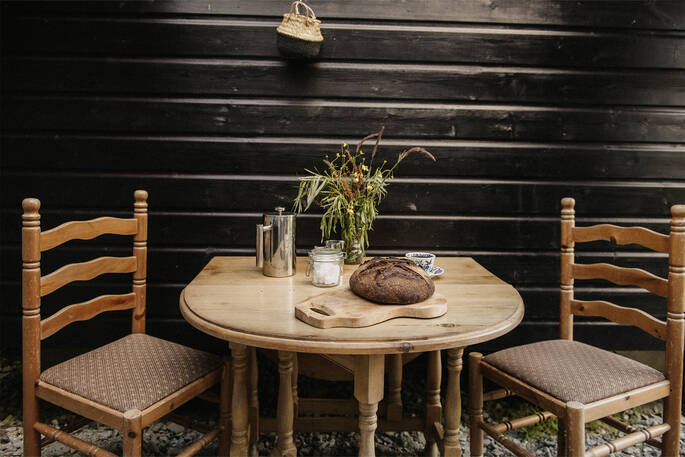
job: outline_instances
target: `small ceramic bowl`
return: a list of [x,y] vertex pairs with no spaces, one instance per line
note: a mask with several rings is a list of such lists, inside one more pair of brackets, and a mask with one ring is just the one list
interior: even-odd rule
[[433,265],[436,257],[434,254],[426,252],[410,252],[405,254],[405,257],[409,259],[426,270],[430,269]]

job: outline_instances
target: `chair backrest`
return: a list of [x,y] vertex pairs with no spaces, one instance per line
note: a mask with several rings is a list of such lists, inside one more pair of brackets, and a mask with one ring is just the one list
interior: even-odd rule
[[[132,333],[145,333],[146,270],[147,246],[147,191],[137,190],[134,194],[134,213],[132,218],[103,217],[90,220],[68,222],[50,230],[40,231],[40,200],[33,198],[23,199],[22,232],[22,307],[23,363],[34,365],[34,369],[40,366],[40,341],[56,333],[70,323],[87,320],[105,311],[132,309]],[[65,265],[51,273],[41,276],[41,253],[74,239],[89,240],[105,234],[133,236],[133,251],[130,257],[101,257],[85,262]],[[107,273],[133,273],[133,284],[131,293],[114,295],[102,295],[87,301],[69,305],[42,320],[40,314],[41,298],[74,281],[86,281]]]
[[[574,198],[563,198],[561,204],[561,272],[560,335],[562,339],[573,339],[573,315],[602,317],[619,324],[633,325],[666,342],[666,376],[669,380],[673,376],[682,378],[683,353],[685,332],[685,205],[674,205],[671,209],[672,216],[669,236],[641,227],[623,227],[607,224],[579,227],[575,226]],[[668,280],[638,268],[626,268],[604,263],[586,264],[576,264],[574,254],[575,244],[600,240],[610,241],[621,245],[637,244],[654,251],[668,254],[669,268]],[[574,279],[605,279],[615,284],[637,286],[667,299],[667,320],[663,321],[637,308],[625,307],[606,301],[583,301],[574,298]]]

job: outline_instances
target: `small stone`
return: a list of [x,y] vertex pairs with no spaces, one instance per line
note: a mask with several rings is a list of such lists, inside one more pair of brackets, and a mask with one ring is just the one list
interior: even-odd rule
[[169,423],[168,423],[166,428],[171,432],[177,434],[183,433],[186,429],[184,427],[178,424],[171,422]]

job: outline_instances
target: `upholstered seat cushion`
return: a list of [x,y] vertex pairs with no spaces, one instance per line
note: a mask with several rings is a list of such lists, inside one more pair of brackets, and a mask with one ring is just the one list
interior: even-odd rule
[[39,380],[121,412],[133,409],[143,410],[153,404],[221,366],[221,360],[218,356],[190,348],[145,334],[132,334],[106,345],[49,368],[41,374]]
[[506,349],[483,357],[486,362],[507,373],[565,402],[576,401],[586,404],[664,380],[663,374],[657,370],[623,356],[575,341],[565,340],[549,340]]

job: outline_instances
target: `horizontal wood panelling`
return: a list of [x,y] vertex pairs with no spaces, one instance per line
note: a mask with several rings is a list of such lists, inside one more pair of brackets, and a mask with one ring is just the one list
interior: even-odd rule
[[[675,182],[566,182],[513,181],[499,180],[423,179],[397,178],[388,185],[389,194],[380,206],[381,214],[508,216],[548,216],[555,219],[560,209],[559,200],[565,196],[574,196],[579,199],[578,209],[586,217],[598,215],[606,217],[626,216],[653,217],[669,217],[668,213],[660,213],[662,201],[672,204],[685,200],[685,183]],[[109,189],[131,189],[144,188],[151,193],[150,203],[155,205],[153,211],[228,212],[256,212],[269,210],[276,206],[292,207],[292,202],[297,194],[297,176],[266,177],[250,175],[158,175],[52,174],[5,173],[0,188],[3,192],[2,204],[8,206],[22,198],[22,182],[30,183],[33,194],[43,201],[44,208],[57,207],[64,209],[97,208],[101,201],[101,194]],[[84,188],[93,189],[75,201],[69,197]],[[653,212],[634,205],[636,199],[641,201],[649,208],[654,208]],[[439,162],[433,163],[426,160],[420,166],[439,167]],[[437,194],[452,198],[434,198]]]
[[[137,172],[175,172],[182,170],[187,173],[212,172],[230,172],[238,174],[267,174],[300,173],[307,168],[320,167],[323,155],[338,150],[341,140],[354,145],[357,137],[334,139],[295,137],[247,137],[101,136],[37,135],[28,133],[4,136],[2,145],[4,152],[0,157],[0,163],[4,170],[30,170],[109,172],[126,172],[131,170],[130,164],[135,160]],[[407,146],[417,144],[427,147],[439,160],[437,167],[426,165],[425,160],[413,155],[399,166],[397,176],[431,176],[481,178],[605,179],[685,179],[685,144],[604,144],[590,143],[572,144],[413,139],[392,139],[394,131],[387,129],[379,152],[380,156],[392,155]],[[60,160],[43,160],[45,150]],[[7,202],[11,207],[16,202]]]
[[[498,249],[508,246],[512,249],[553,249],[558,242],[559,234],[558,225],[548,220],[511,218],[428,218],[390,217],[383,215],[378,220],[369,236],[371,244],[377,249],[385,249],[412,246],[417,249]],[[151,211],[149,223],[149,243],[161,243],[165,246],[205,247],[209,245],[222,248],[239,247],[255,247],[254,227],[260,220],[260,214],[223,213],[193,213],[180,212],[157,214]],[[297,246],[310,247],[320,243],[319,219],[314,217],[300,218],[297,223]],[[17,236],[9,233],[6,242],[17,242]],[[421,233],[425,235],[417,239],[414,233]],[[11,226],[3,221],[2,228]]]
[[5,120],[5,128],[20,131],[43,130],[69,132],[91,131],[121,133],[158,133],[171,132],[175,134],[272,135],[305,136],[315,131],[318,135],[359,136],[358,132],[376,129],[383,123],[388,137],[444,139],[470,139],[516,141],[583,141],[638,142],[661,141],[682,142],[685,138],[685,108],[552,108],[540,106],[461,104],[434,104],[317,100],[275,100],[156,98],[151,99],[29,96],[6,98],[4,110],[13,114]]
[[[253,255],[255,226],[264,211],[278,205],[291,207],[296,175],[321,164],[321,156],[386,125],[380,158],[391,158],[407,146],[424,145],[438,157],[435,164],[412,157],[400,166],[371,236],[370,254],[397,254],[418,249],[445,255],[469,255],[518,288],[526,303],[526,322],[491,345],[509,345],[558,336],[559,198],[575,196],[579,226],[603,223],[643,226],[666,233],[671,203],[685,203],[685,11],[679,1],[442,0],[404,3],[391,0],[312,1],[326,36],[320,61],[312,64],[288,64],[277,54],[274,28],[289,5],[276,0],[194,1],[152,2],[2,2],[2,141],[0,193],[2,245],[2,338],[18,328],[20,200],[27,196],[41,197],[43,228],[68,220],[105,216],[131,217],[131,192],[139,187],[150,191],[148,327],[153,334],[210,345],[214,341],[185,325],[178,312],[178,293],[214,255]],[[635,247],[592,241],[577,252],[577,262],[609,264],[667,274],[666,256]],[[602,280],[578,281],[578,300],[610,300],[664,317],[664,299],[626,287],[611,288]],[[88,260],[94,247],[108,255],[131,255],[130,243],[104,236],[89,244],[76,240],[45,254],[41,260],[44,273],[66,262]],[[575,336],[615,347],[654,348],[650,337],[588,322],[579,316]],[[44,310],[53,312],[63,303],[87,300],[90,290],[75,283],[46,297]],[[317,214],[299,216],[297,245],[301,254],[320,240]],[[78,341],[79,323],[54,336],[55,344]],[[120,289],[103,293],[130,293],[130,286],[109,275],[95,281]],[[131,328],[128,314],[117,318]]]
[[4,85],[6,91],[41,93],[56,91],[62,93],[173,94],[256,96],[262,97],[285,96],[307,98],[321,98],[334,94],[338,97],[376,99],[402,99],[536,103],[554,100],[555,104],[640,105],[685,106],[685,71],[673,70],[647,71],[642,70],[598,71],[513,67],[495,67],[475,65],[435,65],[364,63],[315,63],[307,65],[294,65],[279,61],[236,59],[202,59],[188,58],[162,59],[34,58],[7,58],[4,71],[8,76]]
[[[451,26],[388,24],[367,24],[323,21],[322,30],[325,40],[320,60],[362,60],[461,63],[476,62],[507,65],[570,67],[574,66],[589,67],[685,68],[685,54],[681,49],[683,37],[678,34],[627,31],[623,32],[608,31],[603,33],[534,28],[513,30],[495,26],[479,26],[467,25]],[[255,21],[230,19],[114,18],[53,17],[49,18],[21,17],[7,23],[5,33],[6,46],[15,55],[63,53],[69,55],[130,56],[232,56],[278,58],[275,29],[279,21]]]
[[[401,250],[405,252],[410,249],[445,251],[482,250],[558,250],[559,226],[554,219],[548,218],[425,216],[421,217],[381,215],[369,236],[371,246],[378,250]],[[254,248],[254,226],[261,218],[259,213],[198,213],[176,212],[159,213],[151,212],[149,224],[149,243],[171,247]],[[320,243],[319,217],[300,217],[297,222],[297,246],[309,248]],[[16,243],[18,236],[8,232],[6,243]],[[12,226],[3,220],[1,228],[8,228]],[[422,237],[416,237],[415,233],[421,233]],[[653,224],[644,224],[656,228]]]
[[[541,287],[558,290],[559,266],[559,255],[557,251],[539,251],[525,252],[507,251],[504,247],[496,251],[470,250],[432,250],[438,254],[438,263],[441,256],[472,256],[487,269],[500,278],[516,286]],[[161,242],[152,242],[149,251],[149,271],[148,280],[151,287],[156,284],[186,284],[216,255],[254,255],[254,246],[224,248],[215,246],[213,242],[201,247],[164,247]],[[668,274],[668,262],[665,256],[631,252],[598,251],[594,252],[577,252],[577,261],[584,263],[609,263],[628,268],[643,268],[657,275],[664,276]],[[131,252],[129,247],[121,246],[86,247],[82,246],[49,253],[40,260],[44,271],[50,271],[63,264],[89,260],[93,254],[93,249],[103,249],[112,255],[123,256]],[[21,258],[17,247],[0,247],[0,271],[4,280],[19,281],[21,272],[20,267]],[[130,289],[130,278],[123,275],[111,275],[105,283],[119,284],[123,289],[111,290],[112,294]],[[402,255],[414,246],[398,247],[387,250],[371,249],[370,255]],[[606,288],[606,283],[598,281],[578,281],[580,289],[594,285]],[[651,295],[633,288],[637,302]],[[655,301],[663,304],[665,311],[665,300],[653,296]],[[305,255],[307,248],[300,248],[299,255]],[[73,298],[80,301],[87,299],[87,295]],[[59,295],[56,301],[64,303]],[[85,287],[80,282],[75,287]],[[60,293],[56,291],[50,297]]]
[[[399,4],[393,0],[366,0],[362,3],[354,2],[313,2],[312,6],[320,18],[348,18],[378,20],[478,22],[510,24],[542,24],[593,27],[640,28],[653,29],[684,30],[685,13],[679,0],[660,0],[656,2],[645,0],[634,0],[624,1],[620,4],[593,0],[565,1],[532,0],[522,3],[518,0],[461,1],[457,3],[446,5],[442,2],[403,2]],[[102,12],[111,13],[145,13],[183,15],[220,15],[277,17],[286,12],[288,5],[280,0],[239,0],[233,1],[173,0],[161,2],[123,1],[106,0],[90,2],[76,1],[61,2],[45,1],[8,2],[3,6],[16,12],[31,12],[37,9],[45,12],[82,13]]]

